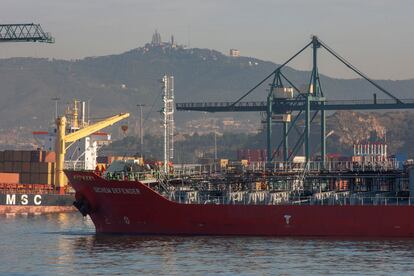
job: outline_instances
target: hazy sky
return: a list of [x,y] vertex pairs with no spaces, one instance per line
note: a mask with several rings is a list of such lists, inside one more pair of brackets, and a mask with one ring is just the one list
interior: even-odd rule
[[[252,56],[281,63],[309,41],[311,34],[315,34],[364,72],[373,78],[392,79],[403,79],[414,78],[414,0],[288,0],[284,1],[272,0],[164,0],[1,0],[0,23],[21,23],[30,22],[41,23],[45,30],[51,33],[57,39],[54,45],[22,43],[4,43],[0,49],[0,57],[24,56],[47,57],[70,59],[119,53],[141,46],[150,41],[152,33],[157,28],[165,41],[173,33],[177,42],[195,47],[215,49],[227,53],[230,48],[238,48],[243,56]],[[338,63],[324,55],[321,57],[320,72],[328,75],[347,78],[354,76]],[[308,70],[312,64],[309,54],[292,64],[295,68]]]

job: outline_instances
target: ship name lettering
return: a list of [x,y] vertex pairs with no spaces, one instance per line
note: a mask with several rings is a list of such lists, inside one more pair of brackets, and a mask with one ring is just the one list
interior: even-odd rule
[[34,204],[36,205],[40,205],[41,203],[41,195],[35,195],[34,198]]
[[[14,205],[19,204],[19,198],[16,199],[16,194],[6,194],[6,205]],[[31,200],[27,194],[24,194],[20,195],[20,205],[29,205],[29,200],[31,203]],[[33,200],[34,205],[41,205],[42,201],[41,202],[42,198],[41,195],[34,195]]]
[[97,193],[117,194],[128,194],[135,195],[140,194],[140,193],[139,189],[135,188],[113,188],[97,187],[93,187],[94,191]]
[[78,180],[89,181],[94,180],[94,177],[89,175],[75,175],[72,177],[76,180]]
[[11,195],[7,194],[6,197],[6,205],[15,205],[16,203],[16,196],[15,194]]
[[28,195],[24,194],[21,196],[21,204],[23,205],[27,205],[28,203]]

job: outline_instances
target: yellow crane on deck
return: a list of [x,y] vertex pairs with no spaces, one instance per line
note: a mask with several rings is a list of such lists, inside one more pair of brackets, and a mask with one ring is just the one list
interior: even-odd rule
[[80,129],[72,133],[66,134],[66,116],[58,117],[56,120],[57,131],[55,151],[56,151],[55,181],[55,187],[60,191],[64,191],[66,184],[64,181],[64,159],[66,151],[70,146],[66,146],[67,143],[72,143],[78,140],[86,137],[100,130],[116,123],[126,118],[131,114],[128,113],[123,113],[110,117],[104,120],[90,125]]

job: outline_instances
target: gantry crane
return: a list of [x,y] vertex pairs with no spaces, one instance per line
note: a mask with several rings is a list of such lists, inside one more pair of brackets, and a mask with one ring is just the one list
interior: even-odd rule
[[[407,109],[414,109],[414,99],[408,99],[401,100],[396,97],[360,71],[323,42],[317,36],[312,36],[312,40],[284,63],[279,66],[265,78],[234,102],[222,102],[176,103],[176,111],[232,112],[265,112],[266,116],[267,148],[267,161],[271,162],[278,151],[283,145],[283,157],[285,162],[294,156],[302,144],[305,143],[305,150],[306,162],[310,161],[310,131],[311,123],[319,112],[321,117],[320,124],[321,161],[324,163],[326,158],[326,122],[325,111],[330,110],[362,110]],[[362,78],[374,86],[381,92],[387,95],[390,99],[377,99],[375,93],[372,100],[360,100],[350,101],[336,100],[332,101],[326,99],[322,90],[317,62],[318,52],[318,48],[322,48]],[[299,89],[283,74],[282,69],[290,62],[302,53],[307,47],[312,47],[312,53],[313,65],[309,84],[304,92]],[[290,155],[288,149],[288,136],[301,114],[305,115],[305,125],[304,130],[297,141]],[[274,80],[270,84],[270,90],[267,96],[267,100],[248,102],[242,102],[243,99],[263,84],[270,79]],[[275,120],[275,116],[277,122],[283,122],[283,138],[281,142],[278,146],[276,152],[272,154],[272,143],[271,138],[272,124]],[[290,120],[293,112],[298,112],[294,119]],[[283,85],[282,80],[288,83],[289,87]]]
[[0,42],[37,42],[54,43],[54,38],[48,33],[43,31],[40,24],[28,23],[22,24],[0,24]]
[[100,130],[116,123],[126,118],[131,114],[128,113],[123,113],[113,116],[101,121],[90,125],[71,133],[66,134],[66,117],[64,116],[56,118],[57,133],[55,150],[56,152],[55,180],[55,187],[60,191],[64,191],[66,184],[64,181],[64,175],[63,171],[64,167],[64,158],[67,148],[69,148],[71,144],[66,146],[67,143],[72,143],[78,140],[88,136]]

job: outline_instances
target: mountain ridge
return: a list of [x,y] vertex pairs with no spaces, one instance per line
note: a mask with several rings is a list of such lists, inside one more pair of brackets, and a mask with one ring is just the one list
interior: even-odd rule
[[[176,102],[195,101],[233,101],[251,88],[276,68],[278,64],[250,57],[231,57],[210,49],[152,46],[148,43],[146,46],[137,48],[118,54],[74,60],[63,60],[39,58],[10,58],[0,60],[0,81],[2,85],[0,92],[2,99],[0,106],[0,128],[19,126],[38,128],[45,127],[54,115],[54,105],[51,99],[55,97],[61,98],[63,103],[75,98],[90,101],[92,114],[97,117],[107,116],[113,113],[131,111],[135,117],[136,103],[151,105],[155,98],[159,97],[161,85],[158,81],[164,73],[173,73],[175,78]],[[388,98],[363,79],[336,79],[322,75],[321,82],[328,99],[352,99],[356,98],[371,99],[373,93],[377,93],[379,98]],[[414,89],[414,79],[408,80],[381,80],[377,82],[400,98],[410,98]],[[283,72],[298,86],[307,84],[309,72],[286,67]],[[244,100],[264,100],[267,82],[260,88]],[[187,116],[177,113],[177,118]],[[200,115],[192,113],[192,117]]]

